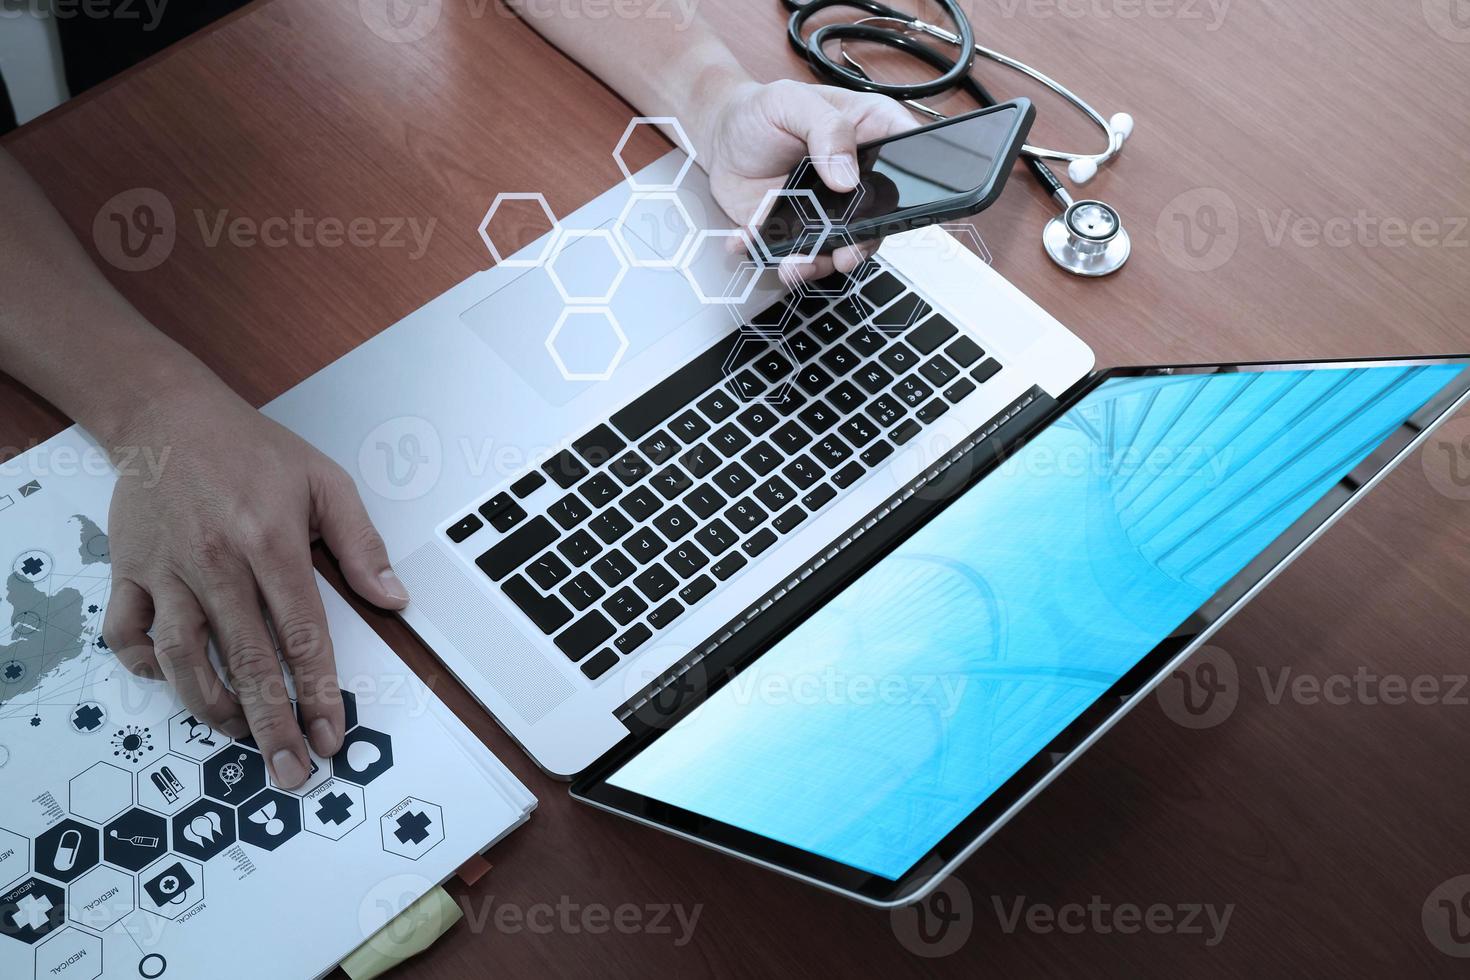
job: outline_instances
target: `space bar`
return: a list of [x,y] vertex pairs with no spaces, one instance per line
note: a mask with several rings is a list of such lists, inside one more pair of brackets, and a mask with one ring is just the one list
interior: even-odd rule
[[[679,409],[723,380],[725,364],[736,344],[739,334],[732,333],[670,375],[643,395],[612,416],[611,423],[630,441],[640,438],[672,417]],[[741,346],[735,367],[742,366],[752,360],[765,349],[765,345],[748,341]]]

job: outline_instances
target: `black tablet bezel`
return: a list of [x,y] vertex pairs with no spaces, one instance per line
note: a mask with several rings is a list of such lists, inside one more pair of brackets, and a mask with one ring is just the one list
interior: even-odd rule
[[[1470,395],[1470,370],[1461,372],[1239,573],[1192,614],[899,878],[890,880],[656,800],[609,785],[606,780],[630,758],[675,725],[686,712],[750,664],[799,623],[995,468],[1000,460],[999,447],[979,444],[973,452],[992,456],[960,469],[962,476],[938,492],[912,497],[906,520],[884,521],[865,537],[876,539],[863,553],[828,565],[828,580],[809,590],[791,590],[756,620],[774,619],[770,629],[737,631],[724,646],[734,648],[727,671],[704,675],[702,689],[661,718],[633,718],[628,737],[577,778],[571,793],[580,800],[875,905],[892,906],[919,899],[1146,694],[1397,463]],[[1470,355],[1450,356],[1120,368],[1094,374],[1048,405],[1046,412],[1003,449],[1008,454],[1020,448],[1102,383],[1114,378],[1402,365],[1470,364]]]

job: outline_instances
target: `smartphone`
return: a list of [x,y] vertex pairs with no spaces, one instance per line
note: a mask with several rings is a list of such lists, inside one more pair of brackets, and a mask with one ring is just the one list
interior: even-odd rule
[[[813,252],[831,252],[843,246],[930,224],[978,214],[995,201],[1003,190],[1036,116],[1030,100],[1019,98],[859,146],[858,151],[859,188],[851,192],[836,192],[826,186],[808,161],[798,167],[787,181],[786,190],[810,191],[812,195],[786,195],[778,197],[759,227],[760,245],[770,259]],[[835,230],[824,237],[822,217],[813,210],[812,196]]]

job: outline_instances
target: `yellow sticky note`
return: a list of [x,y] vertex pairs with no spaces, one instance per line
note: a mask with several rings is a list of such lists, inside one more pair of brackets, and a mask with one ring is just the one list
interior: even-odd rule
[[463,913],[459,906],[443,888],[436,886],[398,915],[341,962],[342,969],[354,980],[373,980],[411,957],[424,951],[460,919]]

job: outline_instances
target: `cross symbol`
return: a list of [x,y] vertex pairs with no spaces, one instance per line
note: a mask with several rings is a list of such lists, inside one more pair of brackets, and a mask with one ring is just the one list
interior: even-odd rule
[[397,821],[398,827],[394,835],[402,843],[420,844],[429,836],[427,831],[432,822],[424,812],[409,812],[400,816]]
[[78,730],[89,731],[94,731],[101,725],[102,713],[96,705],[87,705],[78,708],[74,715],[74,725]]
[[352,811],[352,799],[345,794],[338,792],[332,792],[323,797],[316,812],[316,817],[324,823],[329,822],[335,825],[340,826],[348,820]]
[[54,906],[50,899],[43,895],[27,894],[16,903],[14,917],[17,924],[33,931],[39,930],[47,923]]

